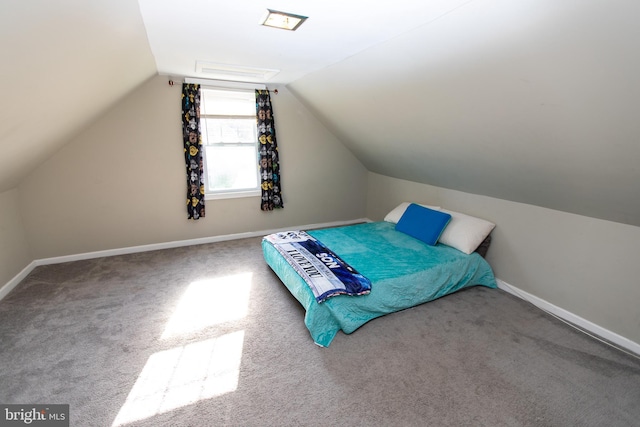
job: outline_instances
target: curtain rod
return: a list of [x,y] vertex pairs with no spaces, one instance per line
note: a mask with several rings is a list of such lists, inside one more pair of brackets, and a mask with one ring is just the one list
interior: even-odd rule
[[266,85],[262,84],[253,83],[237,82],[217,80],[207,79],[193,78],[185,77],[184,82],[190,84],[200,84],[206,86],[210,86],[226,88],[232,89],[261,90],[267,90]]

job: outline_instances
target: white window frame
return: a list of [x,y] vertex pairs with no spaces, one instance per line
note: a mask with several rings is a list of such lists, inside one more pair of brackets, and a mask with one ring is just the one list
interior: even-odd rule
[[[255,161],[256,165],[256,172],[258,180],[255,188],[239,190],[219,190],[212,192],[208,191],[208,186],[205,181],[205,200],[228,199],[250,197],[260,197],[262,194],[260,186],[260,177],[258,171],[258,159],[257,155],[259,151],[258,142],[256,141],[255,149],[256,157]],[[202,89],[222,89],[234,91],[255,91],[256,89],[265,90],[267,86],[248,83],[215,81],[213,80],[186,78],[184,83],[196,84],[200,84]],[[221,115],[206,115],[201,112],[201,119],[208,118],[239,118],[241,117],[231,115],[227,116]],[[203,146],[204,178],[208,180],[206,150]],[[235,143],[228,143],[224,145],[235,145]],[[248,145],[241,143],[237,143],[237,145]]]

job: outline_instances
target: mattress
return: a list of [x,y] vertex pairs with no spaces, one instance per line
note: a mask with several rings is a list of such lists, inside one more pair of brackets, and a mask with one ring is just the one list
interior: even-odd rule
[[438,243],[435,247],[395,230],[395,224],[386,222],[375,222],[348,226],[306,231],[319,240],[350,265],[371,281],[371,292],[366,295],[353,296],[339,295],[318,303],[309,287],[302,278],[268,241],[263,240],[262,247],[265,260],[292,294],[306,310],[304,322],[315,343],[327,348],[339,331],[350,334],[369,321],[382,316],[428,302],[468,287],[479,285],[493,288],[497,287],[493,271],[485,259],[477,253],[465,254],[451,247]]

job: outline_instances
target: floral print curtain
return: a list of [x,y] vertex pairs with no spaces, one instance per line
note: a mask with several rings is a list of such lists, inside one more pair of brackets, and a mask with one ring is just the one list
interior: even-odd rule
[[283,208],[283,204],[281,190],[279,159],[274,121],[273,111],[268,90],[256,90],[256,103],[257,121],[258,139],[260,143],[259,150],[259,167],[261,183],[261,210],[266,211],[270,211],[276,208]]
[[202,150],[202,140],[200,126],[200,84],[188,84],[184,83],[182,87],[182,117],[184,150],[187,178],[187,205],[188,219],[192,219],[196,220],[205,216],[205,205],[204,170]]

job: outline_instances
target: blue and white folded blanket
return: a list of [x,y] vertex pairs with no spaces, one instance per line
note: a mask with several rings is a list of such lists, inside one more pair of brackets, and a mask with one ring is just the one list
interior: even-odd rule
[[368,294],[371,289],[371,282],[341,259],[321,242],[303,231],[287,231],[268,235],[263,238],[271,243],[284,258],[308,284],[319,304],[328,298],[337,295],[361,295]]

